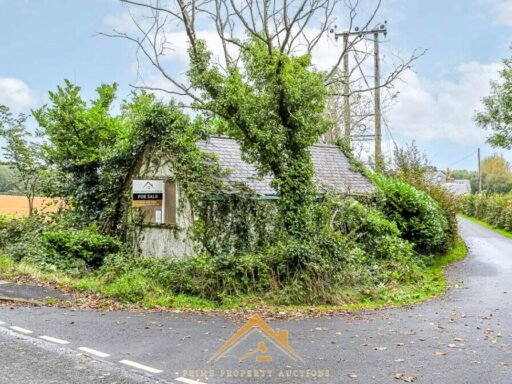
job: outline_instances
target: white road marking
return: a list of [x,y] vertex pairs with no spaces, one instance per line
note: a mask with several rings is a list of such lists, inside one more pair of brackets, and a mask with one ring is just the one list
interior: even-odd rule
[[15,326],[11,326],[10,328],[21,333],[28,334],[34,333],[33,332],[33,331],[19,327]]
[[144,365],[134,362],[127,360],[121,360],[120,363],[133,367],[138,369],[147,371],[151,373],[160,373],[164,371],[157,369]]
[[65,340],[60,339],[51,337],[49,336],[43,335],[38,337],[47,341],[53,342],[55,343],[64,345],[65,344],[69,344],[69,342]]
[[99,351],[85,347],[79,347],[78,350],[103,358],[111,356],[109,354]]
[[180,381],[187,384],[204,384],[204,383],[190,379],[182,377],[176,378],[177,381]]

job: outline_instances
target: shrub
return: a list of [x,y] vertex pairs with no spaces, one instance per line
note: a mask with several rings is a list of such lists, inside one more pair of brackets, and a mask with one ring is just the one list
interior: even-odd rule
[[466,215],[472,216],[484,221],[494,226],[508,231],[512,231],[512,193],[506,194],[476,195],[469,195],[464,197],[462,205],[463,211]]
[[414,141],[411,144],[404,147],[395,146],[393,157],[392,167],[386,171],[387,175],[394,179],[404,182],[412,186],[418,190],[426,193],[438,203],[448,223],[448,233],[450,240],[450,248],[455,246],[458,236],[458,224],[456,215],[460,210],[460,198],[456,196],[442,185],[430,181],[428,175],[428,171],[432,169],[426,156],[421,153]]
[[18,242],[30,242],[37,238],[44,228],[44,220],[41,216],[35,215],[28,217],[23,217],[11,215],[0,215],[0,249]]
[[455,246],[458,236],[458,229],[457,214],[461,209],[461,198],[449,191],[441,185],[428,183],[430,182],[424,182],[412,184],[415,188],[427,193],[431,197],[438,203],[448,223],[448,234],[450,242],[450,248]]
[[[346,236],[349,242],[355,243],[369,254],[373,258],[379,259],[400,257],[404,256],[408,258],[413,256],[412,245],[403,240],[400,236],[401,234],[395,222],[389,221],[383,213],[374,208],[367,207],[355,200],[350,198],[343,199],[333,196],[328,199],[325,205],[326,212],[333,212],[330,221],[332,229]],[[396,249],[390,250],[387,246],[396,247],[404,250],[397,253]]]
[[[401,238],[399,228],[375,208],[367,207],[353,199],[327,195],[315,208],[314,220],[317,230],[315,236],[306,240],[300,240],[287,238],[275,241],[272,245],[253,253],[230,252],[214,254],[205,252],[182,260],[167,260],[137,257],[123,254],[110,254],[99,271],[111,295],[127,301],[140,300],[146,290],[175,295],[190,295],[219,302],[229,302],[230,298],[248,295],[262,297],[277,304],[338,304],[345,299],[339,292],[346,290],[371,291],[390,283],[417,281],[419,268],[412,245]],[[136,282],[132,290],[129,286],[130,280]]]
[[102,235],[98,233],[93,229],[84,229],[82,230],[63,230],[47,231],[42,234],[40,242],[42,252],[31,260],[42,262],[46,264],[55,265],[57,269],[72,270],[79,270],[84,267],[91,268],[96,268],[102,265],[104,260],[107,255],[120,251],[120,243],[112,237]]
[[425,192],[419,191],[413,187],[401,181],[392,179],[380,174],[373,174],[372,179],[379,189],[382,194],[383,199],[381,203],[383,211],[389,220],[394,221],[397,225],[403,238],[413,243],[415,250],[423,254],[436,253],[444,253],[450,248],[452,241],[448,222],[439,204]]

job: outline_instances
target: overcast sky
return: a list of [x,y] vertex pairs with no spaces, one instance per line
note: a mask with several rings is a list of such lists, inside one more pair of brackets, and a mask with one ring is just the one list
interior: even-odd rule
[[[500,60],[511,55],[509,48],[512,41],[512,0],[385,0],[379,18],[388,21],[389,34],[383,46],[384,52],[400,51],[404,57],[418,47],[428,48],[428,53],[417,62],[413,71],[404,74],[403,79],[397,86],[399,97],[386,116],[388,128],[384,133],[384,147],[389,150],[393,139],[401,144],[415,140],[421,149],[426,152],[432,163],[441,168],[476,168],[476,147],[482,147],[483,155],[499,152],[485,145],[486,134],[471,122],[475,111],[480,105],[480,99],[488,93],[490,79],[496,79],[501,65]],[[81,86],[86,96],[91,97],[95,88],[102,82],[119,82],[121,99],[130,93],[129,84],[136,80],[136,62],[134,48],[123,41],[97,36],[97,32],[129,27],[125,7],[115,0],[0,0],[0,102],[17,112],[25,112],[44,103],[47,99],[47,93],[67,78]],[[321,65],[338,48],[332,41],[324,42],[317,53],[316,62]],[[183,60],[183,47],[177,47],[174,59],[178,63]],[[512,161],[512,153],[503,152]],[[373,1],[361,0],[367,4]]]

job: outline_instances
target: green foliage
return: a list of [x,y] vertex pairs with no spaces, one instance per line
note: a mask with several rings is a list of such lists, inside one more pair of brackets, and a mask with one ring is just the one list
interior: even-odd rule
[[196,142],[207,134],[204,127],[199,120],[192,122],[175,104],[157,101],[154,95],[144,92],[131,94],[131,99],[122,102],[122,115],[112,115],[111,108],[118,86],[102,84],[96,91],[98,96],[88,103],[80,96],[80,88],[66,80],[64,87],[58,87],[56,92],[50,92],[51,103],[33,112],[40,126],[40,134],[48,140],[43,147],[44,156],[54,173],[55,182],[48,191],[48,195],[65,198],[70,206],[80,213],[78,225],[84,226],[93,221],[98,221],[100,231],[107,234],[126,235],[130,202],[131,181],[145,165],[171,161],[176,171],[176,178],[192,200],[197,201],[201,191],[212,190],[217,178],[218,168],[212,158],[196,148]]
[[504,159],[503,155],[494,154],[483,159],[481,166],[483,190],[488,193],[508,193],[512,188],[512,175],[510,163]]
[[383,196],[382,208],[388,219],[395,222],[401,232],[402,237],[414,244],[416,251],[424,254],[435,253],[444,253],[451,247],[450,229],[449,224],[439,204],[431,197],[427,193],[420,191],[409,185],[401,181],[392,179],[380,174],[373,174],[372,179],[379,189]]
[[483,99],[483,111],[477,113],[475,117],[476,123],[483,128],[493,132],[488,139],[489,143],[494,146],[508,149],[512,149],[512,59],[506,59],[502,61],[504,66],[500,73],[500,77],[499,81],[491,81],[491,94]]
[[[493,155],[485,158],[482,162],[482,192],[503,194],[509,193],[512,189],[512,174],[509,163],[500,155]],[[450,172],[455,179],[468,179],[471,185],[472,193],[478,193],[479,189],[478,171],[459,170],[455,170]]]
[[[167,104],[146,93],[134,93],[130,100],[123,102],[121,115],[113,116],[110,111],[117,87],[104,85],[98,88],[96,99],[86,103],[80,96],[80,89],[69,82],[50,95],[51,104],[33,112],[47,141],[43,148],[45,158],[55,175],[52,194],[66,198],[72,214],[51,217],[26,245],[16,241],[4,247],[3,252],[51,271],[62,270],[75,275],[95,276],[104,282],[102,291],[121,300],[139,302],[150,292],[156,292],[162,302],[185,295],[226,304],[236,297],[254,296],[279,304],[338,304],[346,301],[346,289],[366,296],[385,287],[419,281],[426,258],[419,258],[415,251],[440,252],[447,249],[449,226],[437,203],[406,184],[383,179],[381,187],[386,198],[383,213],[370,204],[365,205],[353,199],[327,194],[318,200],[309,148],[329,126],[322,118],[325,94],[320,75],[312,71],[309,56],[291,57],[272,50],[253,40],[242,49],[242,69],[230,68],[223,74],[210,61],[210,53],[199,43],[189,74],[193,87],[205,92],[206,102],[200,109],[207,112],[209,121],[191,120],[173,103]],[[195,235],[204,247],[198,255],[181,260],[144,259],[124,250],[117,239],[127,238],[131,180],[136,176],[168,164],[174,171],[174,177],[193,206],[196,220]],[[250,194],[215,200],[216,192],[221,191],[220,168],[215,159],[199,150],[195,143],[208,135],[210,126],[237,139],[247,160],[256,164],[261,174],[272,173],[279,196],[277,203],[259,200]]]
[[83,222],[98,220],[102,212],[109,203],[113,195],[119,192],[114,186],[102,184],[103,167],[102,158],[111,153],[117,138],[122,137],[125,125],[120,117],[111,115],[110,111],[117,85],[102,85],[96,89],[97,97],[88,103],[80,97],[80,88],[66,79],[64,86],[58,86],[56,92],[49,92],[50,105],[46,105],[32,112],[40,127],[40,135],[47,139],[42,148],[44,157],[51,169],[55,171],[55,183],[47,194],[52,196],[65,198],[71,204],[82,212]]
[[268,247],[282,235],[277,218],[277,208],[275,200],[267,201],[259,200],[257,196],[241,194],[235,195],[225,195],[218,198],[208,198],[200,202],[196,208],[198,219],[195,224],[195,237],[206,251],[214,255],[222,254],[247,253],[258,252]]
[[66,228],[65,221],[58,223],[51,222],[44,216],[35,214],[28,217],[21,217],[0,215],[0,253],[9,256],[18,262],[23,261],[37,264],[47,271],[53,271],[62,270],[78,275],[82,274],[88,270],[96,269],[102,265],[105,258],[110,254],[120,252],[122,246],[117,239],[99,234],[94,227],[79,230]]
[[338,146],[342,152],[347,158],[349,161],[351,170],[362,173],[366,175],[368,174],[368,169],[365,164],[361,161],[354,155],[353,150],[351,144],[351,140],[348,138],[343,136],[336,139],[334,144]]
[[[478,193],[479,186],[478,173],[477,171],[463,170],[451,170],[450,172],[451,176],[455,179],[464,179],[469,180],[471,187],[472,194],[473,193]],[[485,190],[485,183],[483,178],[483,187]]]
[[[344,199],[334,196],[325,196],[324,200],[316,204],[313,220],[318,232],[308,241],[284,236],[278,232],[268,231],[266,242],[246,241],[239,250],[235,247],[231,236],[239,230],[227,226],[224,233],[210,232],[209,240],[213,243],[218,239],[220,245],[212,249],[213,253],[206,252],[182,260],[170,261],[111,255],[101,269],[101,274],[107,284],[114,284],[117,297],[127,300],[143,295],[145,285],[152,284],[151,289],[157,289],[177,295],[190,295],[223,303],[229,302],[233,297],[248,296],[266,297],[268,301],[281,304],[326,303],[341,303],[345,298],[339,292],[344,289],[371,290],[383,285],[411,281],[419,277],[419,265],[411,244],[399,237],[399,231],[394,223],[388,221],[383,214],[352,199]],[[251,200],[234,202],[222,201],[220,207],[233,204],[248,204],[243,213],[269,209],[269,202]],[[125,284],[132,279],[140,283],[140,289],[129,290]],[[280,220],[271,212],[267,218],[271,222]]]
[[0,165],[0,193],[12,192],[14,189],[11,184],[12,182],[12,172],[7,165]]
[[277,50],[269,50],[268,46],[256,39],[244,42],[241,49],[241,63],[238,67],[230,66],[227,72],[222,72],[211,58],[212,54],[207,49],[204,42],[200,41],[190,50],[191,64],[188,74],[193,87],[202,91],[206,102],[200,105],[202,111],[208,111],[213,118],[221,119],[223,124],[218,125],[222,132],[237,140],[246,159],[255,164],[262,175],[270,172],[274,177],[273,185],[280,195],[279,205],[284,227],[294,238],[307,237],[310,231],[310,209],[316,196],[316,189],[312,179],[314,174],[309,148],[330,125],[323,118],[326,92],[321,74],[314,72],[309,55],[296,57],[287,55]]
[[391,177],[395,179],[406,183],[418,190],[424,192],[437,202],[448,224],[448,247],[454,246],[458,235],[458,225],[456,217],[457,213],[460,209],[460,199],[441,185],[431,182],[427,176],[427,172],[432,169],[425,154],[420,152],[414,141],[409,145],[402,147],[395,146],[392,168],[387,170],[387,174]]
[[82,230],[63,230],[47,231],[42,234],[41,241],[41,245],[47,261],[57,260],[61,261],[68,260],[78,260],[83,261],[86,266],[90,268],[96,268],[102,265],[104,260],[107,255],[118,252],[120,248],[119,242],[111,237],[99,234],[96,230],[91,228]]
[[466,196],[463,201],[463,213],[467,215],[481,220],[495,227],[508,231],[512,231],[512,193],[507,193],[509,194],[471,195]]
[[29,244],[40,235],[44,228],[44,218],[37,215],[33,215],[27,218],[10,215],[0,215],[0,249],[16,243],[25,244]]

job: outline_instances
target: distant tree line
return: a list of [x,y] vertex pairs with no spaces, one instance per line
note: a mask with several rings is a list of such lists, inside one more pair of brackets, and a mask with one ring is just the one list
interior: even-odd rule
[[[495,154],[484,159],[481,166],[482,176],[482,191],[488,193],[495,193],[504,194],[510,192],[512,189],[512,172],[510,163],[501,155]],[[456,179],[467,179],[470,181],[472,192],[477,194],[479,186],[478,173],[477,171],[462,170],[455,170],[450,172],[450,176]]]
[[12,175],[12,173],[8,166],[0,164],[0,193],[9,193],[14,192],[13,188],[10,182]]

